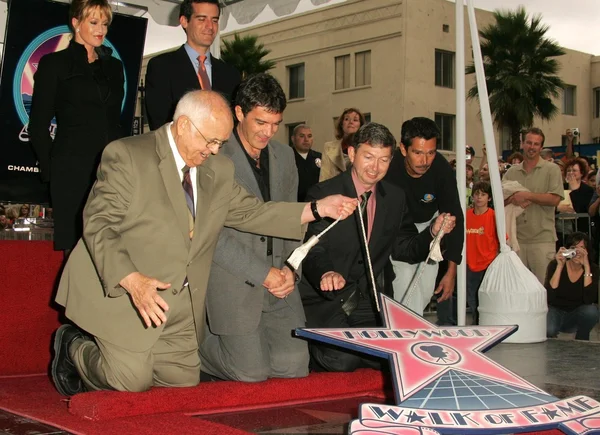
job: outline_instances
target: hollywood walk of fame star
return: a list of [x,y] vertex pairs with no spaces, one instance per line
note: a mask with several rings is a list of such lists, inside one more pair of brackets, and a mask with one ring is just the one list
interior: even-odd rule
[[329,329],[301,328],[296,330],[297,335],[382,357],[389,359],[396,389],[396,400],[399,404],[428,384],[450,370],[454,370],[494,380],[501,383],[515,386],[535,392],[546,394],[540,389],[488,358],[482,354],[516,331],[516,326],[438,327],[385,295],[380,295],[380,303],[384,327],[350,329]]

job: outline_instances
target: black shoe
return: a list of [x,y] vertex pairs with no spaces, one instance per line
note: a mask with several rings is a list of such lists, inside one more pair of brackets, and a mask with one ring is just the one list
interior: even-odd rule
[[75,339],[88,337],[84,333],[70,324],[66,324],[59,327],[55,333],[54,344],[54,357],[52,363],[51,375],[56,388],[61,395],[68,396],[72,396],[86,391],[81,378],[69,354],[69,348]]

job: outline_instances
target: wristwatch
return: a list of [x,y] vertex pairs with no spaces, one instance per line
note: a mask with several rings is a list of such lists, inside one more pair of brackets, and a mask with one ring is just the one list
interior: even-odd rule
[[311,211],[315,219],[315,221],[320,221],[322,218],[318,211],[317,205],[317,201],[315,200],[314,200],[310,202]]

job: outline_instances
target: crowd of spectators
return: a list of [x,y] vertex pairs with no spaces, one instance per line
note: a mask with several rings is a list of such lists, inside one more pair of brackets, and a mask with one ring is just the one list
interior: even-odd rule
[[[573,153],[573,138],[571,134],[566,154],[558,159],[551,148],[544,148],[544,135],[540,129],[531,129],[524,137],[523,152],[514,152],[506,160],[498,159],[507,214],[508,243],[519,255],[524,264],[531,270],[545,287],[548,293],[547,336],[554,337],[560,332],[574,332],[577,339],[589,340],[590,331],[598,322],[598,248],[600,244],[599,224],[600,190],[596,183],[597,170],[590,161]],[[486,149],[484,144],[478,170],[474,171],[473,162],[474,150],[467,145],[466,190],[468,213],[472,222],[467,219],[467,240],[473,239],[467,246],[468,273],[474,275],[472,265],[475,261],[474,256],[482,257],[480,252],[473,252],[476,246],[474,239],[484,235],[484,229],[479,223],[472,225],[478,214],[474,207],[473,199],[476,189],[481,196],[481,182],[489,182],[489,168]],[[477,322],[476,294],[482,277],[477,274],[478,280],[468,280],[468,305],[472,310],[474,323]],[[512,219],[516,220],[512,236],[509,213],[511,206],[518,211]],[[489,198],[491,203],[491,191],[488,191]],[[455,167],[455,160],[450,163]]]

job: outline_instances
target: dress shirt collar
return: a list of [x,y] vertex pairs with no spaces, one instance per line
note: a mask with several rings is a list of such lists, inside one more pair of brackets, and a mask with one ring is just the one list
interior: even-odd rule
[[[172,134],[171,128],[173,125],[172,121],[167,128],[167,134],[169,142],[170,147],[174,157],[177,170],[181,183],[183,180],[183,175],[182,168],[186,165],[177,148],[174,138]],[[191,180],[196,180],[196,167],[192,167],[190,170],[190,174]],[[196,188],[195,183],[191,183],[194,191],[194,198],[196,195]],[[193,201],[195,202],[195,197]]]
[[[189,57],[197,73],[199,66],[198,56],[201,54],[195,50],[186,42],[184,45],[185,50]],[[208,69],[212,66],[211,59],[211,55],[208,50],[205,55],[206,55],[206,59],[204,63],[206,68]]]

